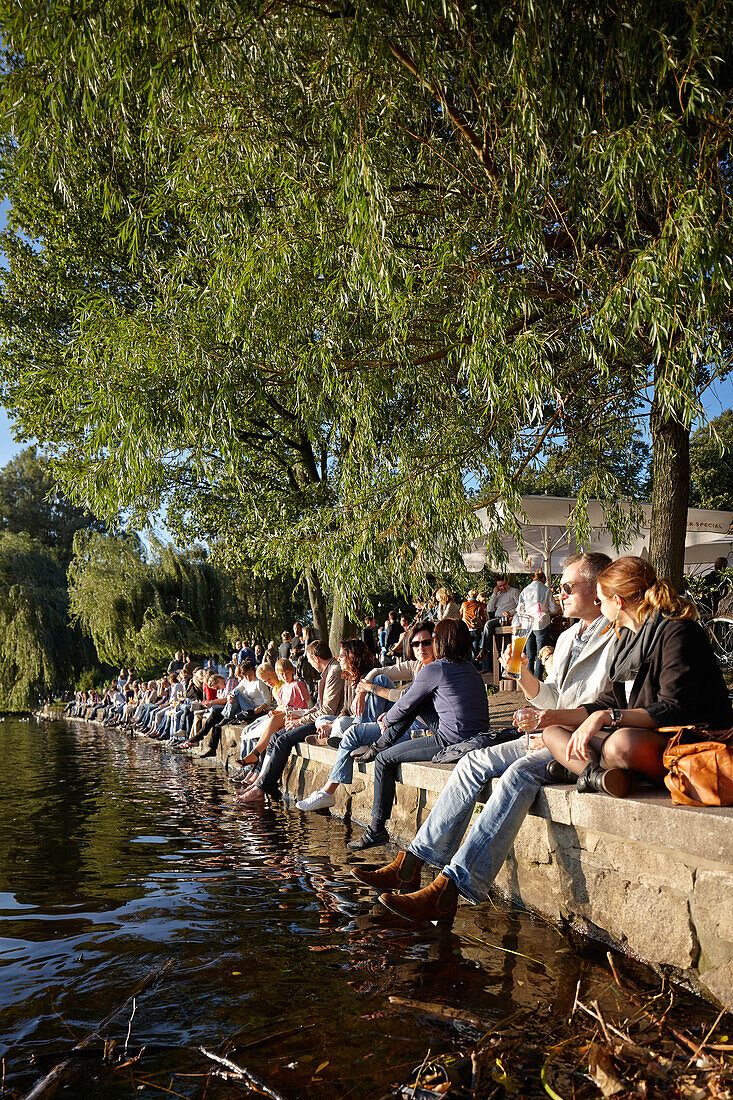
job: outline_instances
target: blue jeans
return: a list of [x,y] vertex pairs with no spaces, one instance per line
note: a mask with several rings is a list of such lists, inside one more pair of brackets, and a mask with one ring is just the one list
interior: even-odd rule
[[525,653],[527,657],[529,670],[538,680],[542,680],[543,673],[544,669],[541,661],[538,656],[540,650],[551,643],[551,631],[549,626],[540,629],[530,631],[527,637],[525,647]]
[[406,763],[432,760],[448,743],[447,739],[438,732],[433,735],[402,740],[381,751],[375,759],[374,794],[370,829],[372,833],[381,832],[389,819],[394,801],[397,772],[401,763]]
[[[479,903],[485,898],[510,849],[539,789],[551,781],[546,772],[546,766],[553,756],[546,748],[528,754],[525,749],[525,738],[521,737],[498,746],[472,751],[457,764],[429,816],[409,846],[411,852],[432,866],[440,868],[455,884],[462,895],[472,902]],[[498,779],[483,809],[463,842],[476,803],[489,779]]]

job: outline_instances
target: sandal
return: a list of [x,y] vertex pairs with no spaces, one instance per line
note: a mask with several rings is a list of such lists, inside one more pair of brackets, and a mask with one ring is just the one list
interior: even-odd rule
[[239,758],[236,763],[241,766],[247,766],[251,767],[256,765],[263,754],[264,750],[253,749],[247,756]]

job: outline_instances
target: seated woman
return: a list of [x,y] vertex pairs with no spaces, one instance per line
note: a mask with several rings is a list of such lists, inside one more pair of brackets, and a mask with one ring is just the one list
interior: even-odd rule
[[273,734],[284,728],[287,715],[307,710],[310,702],[310,693],[305,682],[296,678],[295,668],[289,659],[277,659],[274,671],[277,686],[271,686],[277,703],[276,708],[268,714],[259,732],[259,738],[256,745],[246,756],[242,757],[238,763],[245,766],[255,766],[267,747]]
[[[377,720],[403,693],[405,689],[394,685],[413,680],[422,668],[434,660],[432,637],[433,622],[423,622],[415,625],[411,630],[410,646],[415,658],[381,669],[377,665],[358,682],[352,707],[355,712],[361,711],[359,719],[353,719],[344,727],[335,762],[328,780],[324,787],[298,803],[296,807],[302,811],[310,811],[327,808],[335,804],[335,793],[340,783],[352,783],[355,751],[360,747],[372,744],[378,740],[383,731]],[[339,657],[345,682],[354,667],[353,662],[345,660],[340,652]],[[328,740],[328,733],[322,725],[319,737],[322,742]],[[344,642],[342,646],[342,654],[347,646],[353,646],[353,642]],[[407,730],[402,739],[409,738],[411,732]],[[339,718],[334,726],[345,720]]]
[[729,728],[733,722],[733,712],[723,677],[704,630],[694,621],[697,612],[688,601],[678,596],[667,581],[659,581],[650,563],[638,557],[623,557],[612,563],[597,577],[597,594],[602,614],[613,624],[618,639],[606,687],[594,701],[574,710],[552,712],[555,724],[543,730],[544,745],[578,778],[579,791],[602,791],[623,798],[631,791],[636,774],[660,785],[666,772],[661,759],[669,738],[662,727],[687,724],[705,725],[712,729]]
[[194,713],[191,735],[187,740],[181,743],[181,748],[189,748],[199,744],[205,735],[204,724],[214,716],[219,714],[225,707],[227,700],[225,692],[225,679],[213,669],[205,670],[202,687],[203,701],[207,709],[199,710]]
[[[464,622],[457,618],[445,617],[435,626],[433,646],[436,660],[421,670],[413,683],[388,713],[379,719],[385,731],[368,752],[375,760],[374,796],[371,823],[362,836],[346,845],[350,850],[357,851],[389,843],[386,824],[390,816],[394,800],[397,772],[401,763],[431,760],[449,744],[459,742],[489,730],[488,700],[482,677],[472,662],[471,636]],[[422,717],[428,726],[437,724],[437,733],[397,743],[417,717]]]

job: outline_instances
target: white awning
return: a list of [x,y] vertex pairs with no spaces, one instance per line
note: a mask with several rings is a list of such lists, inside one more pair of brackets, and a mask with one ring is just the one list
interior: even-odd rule
[[[500,539],[508,557],[506,564],[490,562],[487,556],[487,541],[485,537],[475,540],[462,556],[469,572],[478,572],[487,564],[521,573],[542,568],[549,577],[553,569],[559,572],[568,556],[586,550],[608,553],[612,558],[626,553],[648,558],[651,504],[643,503],[636,506],[643,514],[639,534],[620,549],[614,548],[610,534],[605,524],[602,507],[598,501],[589,501],[588,516],[592,529],[590,541],[580,545],[568,525],[578,499],[541,496],[527,496],[520,499],[525,518],[518,517],[522,533],[523,551],[510,534],[500,534]],[[686,542],[685,567],[688,572],[696,566],[712,564],[717,557],[733,555],[733,512],[691,508],[688,512]],[[485,531],[492,529],[486,508],[477,513]]]

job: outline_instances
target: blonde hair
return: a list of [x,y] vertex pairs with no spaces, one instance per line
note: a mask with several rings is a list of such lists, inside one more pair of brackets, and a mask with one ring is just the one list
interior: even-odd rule
[[277,678],[277,675],[274,667],[268,663],[264,662],[258,666],[256,670],[256,675],[259,680],[266,683],[267,681],[266,677]]
[[659,580],[651,564],[641,557],[627,556],[613,562],[598,575],[597,584],[606,596],[618,595],[633,606],[637,620],[642,623],[655,611],[660,611],[665,617],[673,619],[697,619],[697,612],[693,604],[679,595],[676,590],[667,579]]
[[450,602],[450,596],[448,590],[444,587],[440,587],[442,588],[437,589],[435,595],[439,602],[444,603]]
[[283,678],[285,672],[289,671],[295,674],[296,670],[292,662],[286,658],[280,658],[275,665],[275,673],[281,678]]

